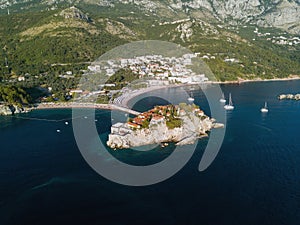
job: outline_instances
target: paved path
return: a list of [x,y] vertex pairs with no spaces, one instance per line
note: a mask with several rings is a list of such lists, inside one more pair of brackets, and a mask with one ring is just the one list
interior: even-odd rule
[[136,111],[125,107],[112,104],[111,103],[112,109],[113,109],[121,111],[126,112],[133,115],[138,115],[141,113]]
[[114,104],[103,104],[85,103],[79,103],[73,102],[71,103],[43,103],[38,105],[37,109],[48,109],[67,108],[89,108],[102,109],[117,110],[121,111],[134,115],[138,115],[141,113],[123,106],[118,105]]

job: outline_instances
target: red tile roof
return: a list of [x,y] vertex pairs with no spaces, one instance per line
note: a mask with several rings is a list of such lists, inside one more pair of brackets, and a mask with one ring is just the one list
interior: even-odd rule
[[152,120],[160,120],[164,118],[164,116],[158,115],[154,115],[152,118]]

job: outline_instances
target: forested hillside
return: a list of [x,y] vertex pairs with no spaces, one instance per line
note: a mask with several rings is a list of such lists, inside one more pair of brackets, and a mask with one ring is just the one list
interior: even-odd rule
[[[245,79],[286,77],[300,74],[300,41],[299,37],[276,28],[270,28],[260,27],[253,23],[245,21],[241,24],[235,24],[219,21],[203,9],[198,11],[194,8],[185,11],[166,8],[162,1],[160,7],[151,12],[151,8],[137,4],[122,4],[118,1],[113,1],[113,6],[107,1],[105,6],[104,1],[97,5],[84,1],[75,1],[76,7],[73,2],[61,1],[54,5],[43,2],[39,4],[33,0],[34,4],[24,3],[24,6],[16,4],[1,8],[0,23],[0,79],[3,84],[17,85],[27,88],[42,87],[46,88],[50,86],[59,94],[75,87],[79,78],[88,65],[104,53],[117,46],[136,40],[163,40],[177,43],[188,48],[195,53],[208,64],[218,79],[222,81],[228,80]],[[65,76],[67,72],[72,74],[67,80]]]

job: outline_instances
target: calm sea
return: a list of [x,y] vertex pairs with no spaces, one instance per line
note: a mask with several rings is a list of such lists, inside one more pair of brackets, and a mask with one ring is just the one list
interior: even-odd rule
[[[130,225],[134,224],[223,225],[298,225],[300,220],[300,102],[292,101],[278,101],[276,96],[281,93],[300,93],[300,81],[288,81],[286,82],[268,82],[221,86],[226,96],[231,92],[236,110],[227,113],[227,126],[225,139],[217,157],[210,167],[202,173],[197,170],[208,139],[201,139],[193,156],[183,169],[170,179],[155,185],[144,187],[130,187],[117,184],[103,178],[91,169],[82,157],[77,147],[73,134],[71,118],[71,110],[45,110],[35,111],[21,117],[0,117],[0,225],[14,224],[18,225],[65,224]],[[171,145],[163,149],[159,147],[149,152],[138,152],[131,150],[111,152],[118,159],[138,165],[150,164],[161,160],[170,154],[175,146]],[[111,125],[111,116],[109,111],[97,110],[96,117],[100,138],[106,141]],[[135,104],[134,109],[145,110],[164,101],[155,97],[148,97]],[[192,90],[196,102],[209,114],[209,109],[203,93],[197,89]],[[172,95],[175,100],[180,94],[180,90],[160,90],[161,95]],[[268,102],[269,113],[263,115],[260,110],[266,100]]]

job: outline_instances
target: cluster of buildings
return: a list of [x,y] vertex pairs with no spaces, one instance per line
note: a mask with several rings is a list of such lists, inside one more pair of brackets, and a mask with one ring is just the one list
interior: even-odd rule
[[[253,32],[259,37],[267,37],[266,41],[270,41],[275,44],[282,45],[287,45],[291,46],[300,44],[300,37],[287,37],[280,35],[282,36],[271,36],[271,33],[268,32],[264,33],[259,32],[258,28],[256,28]],[[254,38],[253,40],[255,40]]]
[[157,106],[150,110],[146,112],[140,114],[134,118],[130,119],[127,123],[117,123],[112,125],[111,129],[111,133],[114,134],[125,135],[129,133],[131,133],[132,129],[141,129],[142,127],[147,128],[151,123],[151,125],[158,124],[164,122],[170,118],[171,116],[175,116],[175,112],[176,114],[179,106],[167,105],[165,106]]
[[[129,88],[124,87],[120,90],[115,89],[116,83],[97,84],[97,90],[86,93],[86,91],[79,89],[71,90],[70,94],[78,94],[77,98],[88,98],[97,95],[106,95],[110,97],[121,91],[121,95],[110,101],[115,103],[113,104],[121,105],[122,101],[131,94],[135,90],[143,87],[166,86],[177,83],[186,84],[196,84],[208,81],[208,78],[203,74],[197,74],[190,68],[194,65],[194,61],[198,54],[185,54],[180,57],[165,57],[161,55],[154,55],[138,56],[130,58],[123,58],[112,60],[100,61],[89,66],[88,67],[88,71],[85,72],[85,75],[101,74],[110,77],[114,75],[118,71],[122,69],[128,69],[140,78],[138,84],[144,84],[141,86],[137,85],[138,88],[134,87]],[[110,91],[104,91],[108,88],[109,86]]]
[[178,106],[168,105],[164,106],[157,106],[150,110],[146,112],[140,114],[136,117],[132,119],[131,119],[127,122],[127,126],[130,128],[137,129],[144,127],[151,123],[152,125],[160,123],[170,119],[171,117],[175,117],[179,114],[177,114]]
[[146,112],[142,113],[136,117],[132,119],[133,120],[127,122],[129,128],[142,128],[146,121],[146,125],[149,121],[152,124],[158,124],[165,121],[170,119],[172,117],[176,117],[178,114],[178,106],[168,105],[164,105],[166,106],[157,106],[150,110]]
[[[180,116],[184,116],[187,114],[187,110],[179,107],[178,105],[166,105],[162,106],[157,106],[150,110],[146,112],[140,114],[134,118],[130,119],[126,124],[121,123],[117,123],[112,126],[111,131],[112,134],[124,134],[124,135],[130,131],[130,129],[135,129],[148,128],[150,124],[151,125],[157,125],[164,122],[169,121],[180,118]],[[191,106],[192,108],[192,113],[197,116],[201,117],[205,115],[203,111],[199,108],[196,106]]]
[[298,37],[288,38],[281,36],[279,37],[273,37],[273,39],[269,38],[266,40],[271,40],[272,42],[273,43],[281,45],[287,45],[291,46],[300,44],[300,38]]
[[138,56],[133,58],[114,60],[108,60],[105,65],[94,64],[88,67],[89,71],[94,72],[104,72],[106,75],[111,76],[120,69],[124,68],[128,68],[135,74],[142,78],[146,77],[153,80],[161,80],[168,81],[168,83],[196,83],[203,82],[208,80],[204,74],[197,74],[189,68],[193,63],[193,58],[197,58],[196,54],[185,54],[181,57],[164,57],[161,55],[156,55]]

